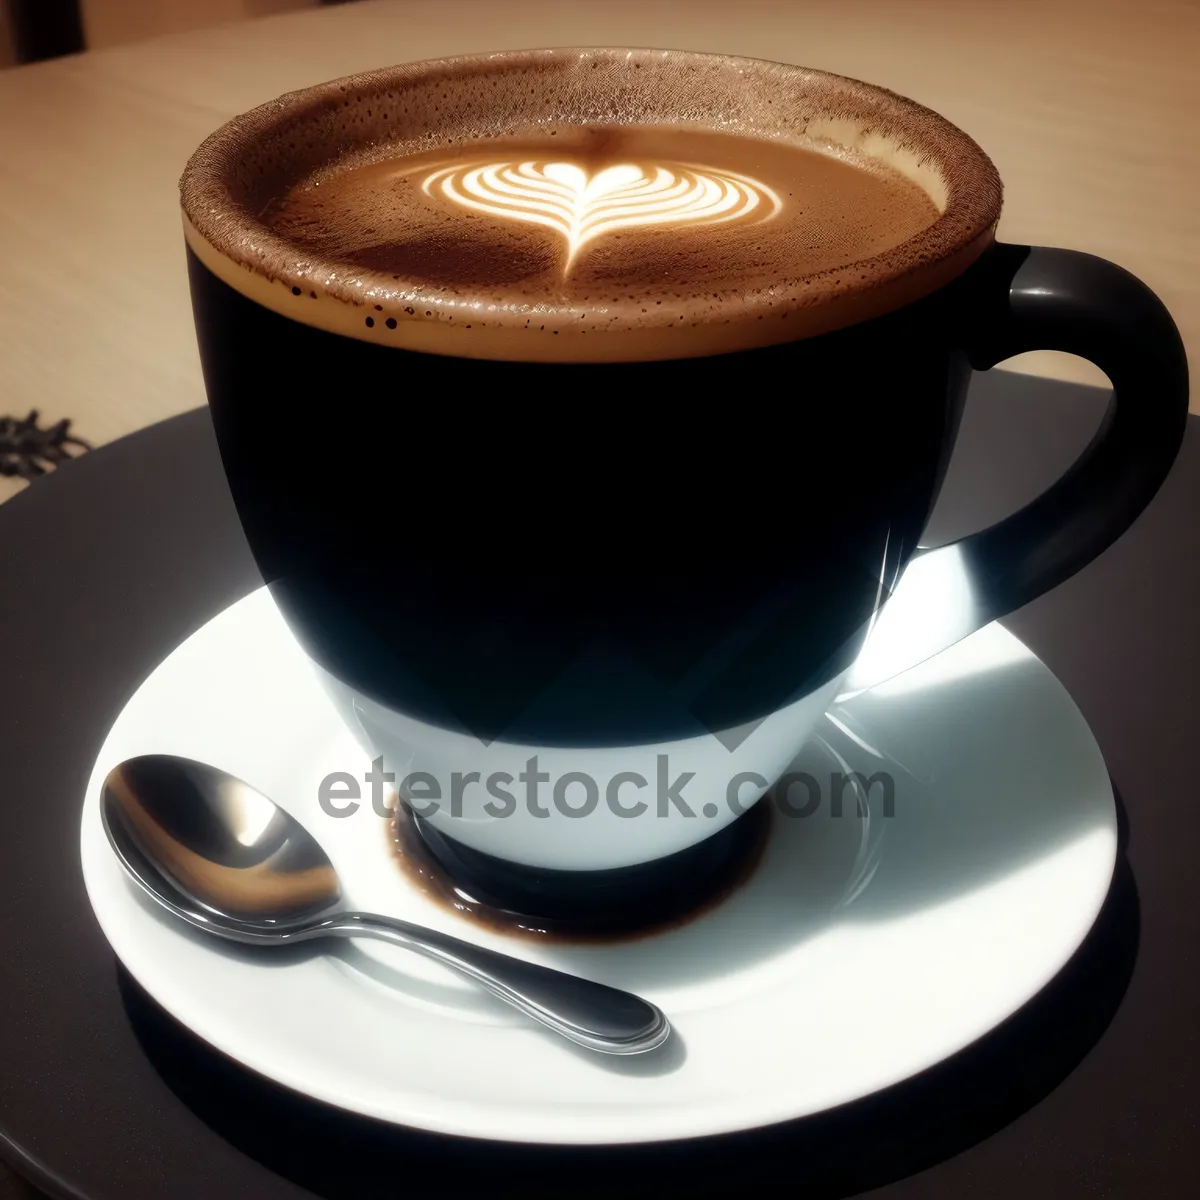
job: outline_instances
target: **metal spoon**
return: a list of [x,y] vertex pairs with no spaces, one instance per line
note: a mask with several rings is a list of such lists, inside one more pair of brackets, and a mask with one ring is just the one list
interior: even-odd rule
[[247,784],[211,766],[174,756],[152,755],[127,760],[109,773],[101,793],[101,817],[109,842],[130,878],[161,907],[195,927],[228,940],[257,945],[291,944],[327,936],[376,938],[422,954],[460,973],[574,1043],[604,1053],[626,1055],[650,1051],[667,1040],[671,1026],[657,1007],[630,993],[492,951],[436,931],[383,916],[342,910],[339,878],[321,847],[289,814]]

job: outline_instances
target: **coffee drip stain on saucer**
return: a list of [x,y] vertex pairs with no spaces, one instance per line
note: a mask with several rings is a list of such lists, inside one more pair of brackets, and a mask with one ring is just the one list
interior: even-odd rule
[[762,860],[772,824],[772,805],[765,799],[700,846],[715,861],[710,870],[697,872],[694,853],[690,863],[658,868],[665,874],[651,874],[652,890],[633,904],[634,918],[629,904],[611,915],[600,906],[586,917],[567,917],[528,913],[506,905],[477,898],[476,893],[487,893],[467,879],[454,876],[430,849],[409,806],[393,796],[393,815],[385,824],[389,853],[403,880],[447,912],[477,923],[492,933],[563,944],[589,944],[633,941],[679,928],[717,908],[751,878]]

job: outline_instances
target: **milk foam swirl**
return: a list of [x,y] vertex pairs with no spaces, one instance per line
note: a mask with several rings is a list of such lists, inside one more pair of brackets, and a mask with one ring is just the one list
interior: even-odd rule
[[773,189],[752,177],[681,163],[626,163],[607,167],[593,174],[570,162],[508,161],[458,165],[433,172],[423,181],[423,191],[431,197],[439,195],[458,205],[504,219],[544,225],[560,234],[567,243],[566,270],[587,244],[604,235],[631,228],[658,225],[681,227],[743,221],[761,222],[773,218],[782,208],[782,200]]

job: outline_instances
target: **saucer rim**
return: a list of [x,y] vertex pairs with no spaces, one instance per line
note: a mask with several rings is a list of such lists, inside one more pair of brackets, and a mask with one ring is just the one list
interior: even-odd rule
[[[868,1091],[854,1085],[819,1107],[798,1109],[782,1092],[776,1105],[721,1107],[706,1099],[698,1108],[658,1102],[645,1111],[654,1132],[630,1131],[620,1137],[605,1129],[591,1131],[585,1115],[532,1132],[528,1117],[516,1133],[512,1121],[496,1121],[495,1106],[476,1100],[442,1096],[438,1112],[422,1108],[422,1101],[434,1098],[427,1093],[408,1091],[401,1106],[394,1095],[384,1108],[333,1086],[315,1091],[311,1080],[292,1073],[287,1062],[260,1063],[222,1044],[218,1022],[183,1017],[159,974],[144,971],[136,948],[138,936],[105,922],[106,899],[97,904],[89,862],[94,865],[108,848],[97,846],[98,816],[94,797],[96,773],[110,739],[151,677],[168,664],[183,644],[211,633],[211,627],[234,608],[248,604],[268,591],[263,586],[227,606],[174,647],[129,696],[108,731],[98,753],[83,804],[79,847],[86,893],[104,938],[130,975],[171,1017],[217,1053],[264,1079],[315,1102],[383,1123],[467,1139],[530,1145],[631,1145],[693,1140],[754,1129],[812,1116],[885,1091],[960,1053],[1011,1018],[1055,978],[1077,952],[1096,921],[1109,890],[1118,857],[1115,800],[1103,757],[1089,726],[1062,683],[1026,644],[997,622],[973,637],[1001,635],[1016,644],[1055,684],[1062,702],[1072,709],[1088,734],[1088,752],[1098,766],[1109,820],[1104,832],[1110,835],[1106,870],[1094,873],[1086,922],[1081,921],[1070,947],[1056,964],[1021,987],[1022,993],[1000,1016],[987,1015],[984,1025],[967,1039],[948,1044],[918,1061],[912,1060],[896,1077],[884,1077]],[[438,1013],[437,1022],[452,1028],[454,1017]],[[343,985],[356,987],[343,972],[336,971]],[[535,1121],[534,1104],[521,1106]]]

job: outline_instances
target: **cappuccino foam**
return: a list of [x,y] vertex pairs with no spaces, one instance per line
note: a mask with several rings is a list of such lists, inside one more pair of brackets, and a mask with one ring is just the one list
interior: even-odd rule
[[999,211],[1000,187],[991,164],[970,139],[930,111],[877,88],[795,67],[688,53],[590,50],[528,52],[405,66],[296,93],[235,120],[208,140],[190,162],[181,187],[189,243],[206,265],[247,295],[300,321],[386,344],[479,358],[596,361],[685,357],[794,340],[880,314],[927,293],[961,272],[987,245]]

